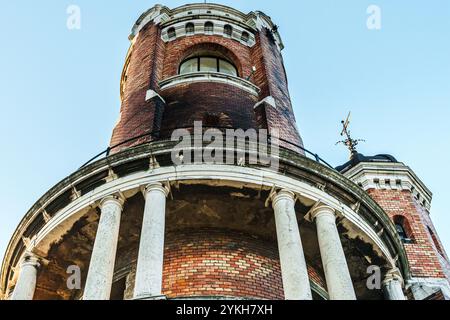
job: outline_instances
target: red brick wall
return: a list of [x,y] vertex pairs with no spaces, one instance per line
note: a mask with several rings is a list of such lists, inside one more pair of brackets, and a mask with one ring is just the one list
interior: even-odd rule
[[[241,233],[214,229],[205,229],[179,232],[167,234],[164,257],[163,293],[170,298],[196,296],[227,296],[247,298],[274,299],[284,299],[278,252],[276,243],[267,241]],[[323,285],[323,281],[313,268],[309,267],[310,278],[320,285]]]
[[164,46],[164,42],[160,41],[160,29],[152,24],[148,24],[140,33],[131,51],[126,81],[122,99],[120,120],[114,129],[110,144],[113,146],[131,138],[153,131],[159,127],[164,106],[156,99],[145,102],[146,92],[151,88],[156,88],[159,79],[158,75],[161,71],[160,67],[163,55]]
[[257,102],[257,97],[250,93],[242,89],[235,86],[221,83],[210,82],[210,83],[197,82],[195,83],[188,83],[167,89],[162,92],[163,97],[167,104],[163,118],[162,128],[168,129],[192,126],[195,121],[203,121],[204,126],[208,126],[208,116],[219,118],[216,125],[213,120],[209,125],[217,127],[228,127],[247,129],[256,127],[256,119],[253,107]]
[[238,69],[239,77],[246,78],[251,74],[252,61],[250,52],[250,48],[234,40],[222,37],[223,36],[205,35],[194,35],[177,39],[167,43],[165,59],[164,60],[163,79],[173,76],[178,75],[178,68],[181,62],[187,57],[194,53],[203,51],[208,52],[216,52],[226,57],[233,62]]
[[396,216],[400,216],[407,220],[410,228],[406,228],[408,236],[412,238],[413,242],[404,244],[410,265],[412,276],[417,277],[446,278],[446,276],[442,266],[439,260],[438,255],[430,235],[425,225],[433,226],[427,211],[417,203],[409,190],[378,190],[372,189],[367,191],[372,197],[387,213],[393,220]]
[[238,233],[215,230],[196,230],[191,232],[172,233],[167,235],[164,260],[163,293],[170,298],[188,296],[228,296],[249,298],[284,299],[278,253],[276,245]]
[[[255,82],[262,90],[261,95],[261,99],[267,96],[272,96],[276,102],[276,109],[266,104],[262,105],[264,116],[260,117],[266,119],[269,132],[273,129],[278,129],[280,133],[280,138],[294,143],[298,145],[303,145],[302,141],[297,128],[289,92],[287,76],[284,65],[283,58],[275,42],[270,38],[268,29],[264,29],[258,33],[256,38],[257,42],[252,51],[252,55],[254,64],[257,68],[254,78]],[[282,146],[304,153],[291,145],[281,143]]]

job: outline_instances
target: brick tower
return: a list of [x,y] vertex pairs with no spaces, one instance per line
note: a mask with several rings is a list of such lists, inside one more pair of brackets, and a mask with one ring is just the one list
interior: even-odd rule
[[[130,35],[131,43],[122,77],[121,86],[122,105],[119,119],[112,136],[111,145],[113,146],[140,135],[151,134],[136,142],[166,138],[174,129],[193,126],[194,121],[202,121],[205,126],[239,128],[243,129],[254,128],[278,129],[282,138],[298,145],[302,144],[294,118],[281,51],[283,44],[276,28],[268,16],[260,12],[256,12],[245,15],[230,8],[214,5],[192,5],[170,10],[165,7],[157,5],[145,13],[139,18]],[[126,145],[134,145],[136,141]],[[121,150],[122,146],[113,151]]]
[[450,265],[448,257],[437,234],[430,217],[430,210],[432,198],[432,194],[425,185],[409,167],[389,155],[378,155],[371,158],[357,153],[348,163],[338,168],[340,172],[363,188],[385,211],[394,223],[406,250],[411,272],[411,279],[407,282],[408,294],[415,300],[431,299],[433,297],[441,297],[450,300]]
[[[349,174],[358,167],[339,173],[318,156],[304,148],[295,123],[282,56],[283,44],[277,27],[266,14],[257,11],[246,14],[229,7],[215,4],[191,4],[172,9],[158,5],[145,12],[134,25],[130,37],[131,44],[121,79],[121,111],[108,149],[63,180],[42,196],[25,215],[9,243],[0,274],[0,296],[4,299],[76,299],[93,300],[122,299],[148,300],[163,299],[259,299],[324,300],[385,299],[396,300],[428,298],[413,286],[428,277],[436,280],[432,286],[443,281],[445,274],[436,254],[428,268],[414,261],[416,252],[428,254],[440,249],[426,238],[425,225],[410,223],[416,243],[407,248],[408,229],[404,223],[405,233],[397,228],[387,200],[398,196],[373,187],[372,197],[358,185],[358,177]],[[219,137],[224,131],[247,132],[243,144],[234,135],[230,145],[215,144],[213,149],[204,136]],[[405,209],[415,219],[425,219],[427,215],[419,203],[404,192]],[[180,130],[189,136],[182,152],[174,154],[179,142],[172,135]],[[213,155],[214,161],[189,162],[190,154]],[[410,179],[423,198],[429,202],[427,190],[411,175]],[[253,161],[255,154],[258,161],[265,151],[270,151],[269,162]],[[265,139],[252,143],[252,129]],[[197,123],[202,123],[199,142],[196,127]],[[378,194],[384,210],[375,200]],[[397,178],[389,178],[392,184],[397,184]]]

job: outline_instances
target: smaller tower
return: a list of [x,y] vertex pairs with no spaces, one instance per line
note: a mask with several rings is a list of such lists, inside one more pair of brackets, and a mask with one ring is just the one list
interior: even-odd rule
[[411,168],[400,162],[390,155],[379,155],[368,157],[356,152],[350,161],[336,169],[365,190],[385,211],[393,221],[406,250],[411,272],[410,279],[406,279],[406,287],[411,299],[419,300],[428,299],[450,299],[450,265],[448,257],[439,239],[430,217],[430,209],[432,198],[432,194]]

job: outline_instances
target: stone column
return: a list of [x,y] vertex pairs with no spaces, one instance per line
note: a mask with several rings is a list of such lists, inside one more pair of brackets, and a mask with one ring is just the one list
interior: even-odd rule
[[37,279],[37,273],[39,268],[41,264],[39,258],[33,254],[29,252],[27,252],[22,263],[21,263],[19,276],[11,298],[11,300],[33,300],[34,295],[36,287]]
[[295,206],[294,193],[286,190],[282,190],[272,198],[272,203],[274,209],[278,244],[283,284],[285,300],[312,300],[312,295],[310,287],[309,278],[300,235],[294,206]]
[[399,270],[398,269],[394,269],[387,272],[387,273],[383,282],[383,291],[386,299],[389,300],[406,300],[402,289],[403,279]]
[[118,195],[109,196],[102,200],[100,205],[101,209],[101,214],[89,267],[83,298],[85,300],[109,300],[111,291],[114,268],[119,232],[121,216],[125,199]]
[[336,224],[336,214],[334,209],[326,205],[321,204],[312,210],[308,215],[310,220],[316,223],[319,246],[323,266],[330,300],[356,300],[356,297],[342,245],[340,239]]
[[140,242],[135,282],[134,299],[140,300],[151,299],[163,299],[162,292],[163,259],[164,249],[165,217],[167,190],[161,183],[156,183],[147,186],[143,191],[145,199],[145,205]]

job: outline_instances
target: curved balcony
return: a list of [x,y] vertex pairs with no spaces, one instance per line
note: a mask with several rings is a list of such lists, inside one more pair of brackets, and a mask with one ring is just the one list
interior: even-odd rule
[[[257,206],[266,217],[272,219],[269,225],[260,222],[255,225],[249,219],[243,231],[268,237],[275,241],[273,234],[274,227],[271,211],[265,207],[265,202],[271,195],[274,187],[284,190],[290,190],[297,195],[301,205],[296,209],[306,215],[318,200],[340,213],[340,222],[351,237],[344,239],[343,246],[348,250],[355,250],[361,240],[372,248],[370,255],[377,259],[381,258],[388,267],[397,265],[394,257],[398,257],[398,264],[406,279],[409,275],[409,268],[403,247],[390,220],[380,207],[360,188],[333,169],[286,149],[281,148],[279,156],[280,170],[272,170],[264,165],[251,165],[235,159],[235,164],[188,165],[174,166],[170,159],[170,155],[176,143],[172,141],[158,141],[130,148],[87,165],[59,183],[38,201],[24,217],[8,247],[2,269],[1,278],[2,291],[6,292],[11,278],[12,266],[17,266],[22,256],[29,250],[22,241],[22,237],[29,239],[35,250],[44,255],[52,254],[59,259],[64,252],[57,252],[53,245],[61,239],[72,240],[64,238],[84,216],[87,224],[85,230],[95,230],[95,226],[88,223],[97,216],[94,207],[104,199],[119,192],[130,205],[138,198],[142,210],[143,205],[140,193],[141,187],[160,181],[173,186],[172,192],[176,192],[174,200],[168,201],[168,226],[176,226],[177,219],[177,209],[194,196],[199,197],[199,203],[203,205],[204,185],[213,192],[227,190],[235,197],[233,201],[222,199],[219,206],[227,209],[226,205],[248,203],[253,206]],[[239,219],[228,219],[230,212],[242,218],[242,208],[238,207],[233,210],[225,210],[226,214],[218,221],[230,221],[234,223],[231,228],[241,232],[242,224]],[[319,254],[313,241],[306,241],[304,250],[308,261]],[[312,222],[301,225],[301,231],[306,239],[316,237]],[[191,221],[184,221],[196,227],[198,222],[214,220],[214,216],[200,219],[194,215]],[[350,265],[351,274],[358,274],[367,265],[358,263]],[[122,229],[126,231],[137,224],[132,221]],[[212,223],[201,227],[215,227]],[[354,209],[354,203],[359,203],[358,209]],[[246,149],[246,153],[251,153],[252,149]],[[366,260],[360,255],[361,263]],[[359,241],[352,241],[354,235]],[[123,239],[133,239],[126,235]],[[247,212],[257,212],[252,209]],[[362,279],[353,279],[358,282]]]
[[199,82],[211,82],[222,83],[235,86],[244,90],[258,97],[260,91],[259,87],[247,80],[227,74],[215,72],[195,72],[193,73],[188,73],[175,76],[166,79],[159,82],[159,84],[161,91],[180,85],[185,84]]

